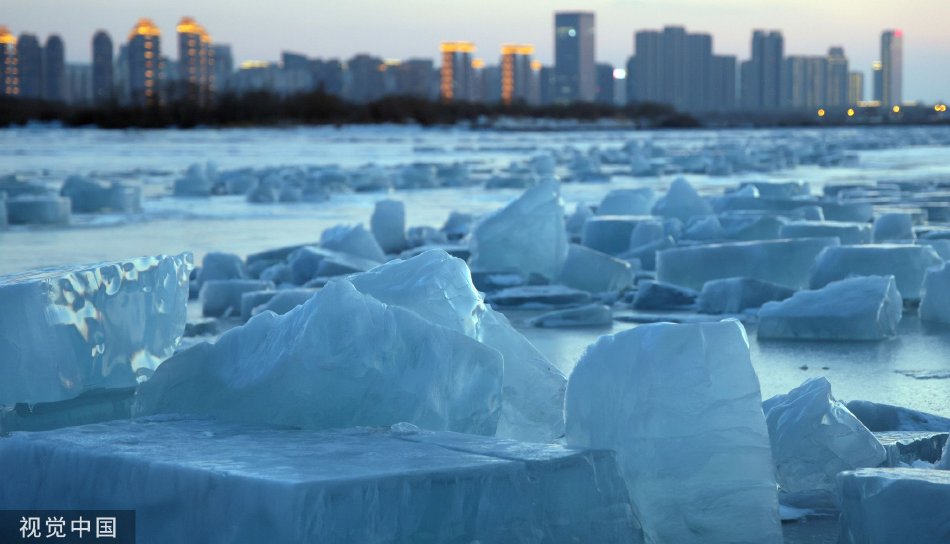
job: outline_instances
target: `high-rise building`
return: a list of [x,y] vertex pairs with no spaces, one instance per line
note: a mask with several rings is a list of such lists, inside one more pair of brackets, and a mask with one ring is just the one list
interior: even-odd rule
[[367,103],[380,99],[385,93],[385,88],[383,74],[385,64],[382,58],[365,54],[358,54],[347,61],[346,68],[347,79],[344,93],[347,99],[359,103]]
[[736,105],[736,88],[737,60],[735,56],[721,55],[713,55],[711,59],[709,111],[729,111],[734,109]]
[[614,69],[613,65],[606,63],[600,63],[596,64],[597,86],[595,97],[595,101],[600,104],[613,105],[615,102],[615,88]]
[[107,32],[100,30],[95,33],[92,42],[92,87],[93,101],[100,103],[111,100],[114,96],[113,45],[111,38]]
[[212,44],[214,64],[213,65],[214,88],[215,92],[229,90],[231,86],[231,78],[234,72],[234,64],[232,55],[230,45],[226,44]]
[[343,65],[339,60],[335,59],[324,60],[322,59],[311,59],[311,67],[315,88],[319,89],[328,94],[342,96],[344,92],[344,82],[345,78]]
[[550,105],[556,102],[555,89],[555,71],[554,67],[548,66],[543,66],[538,70],[539,84],[539,101],[541,105]]
[[567,103],[579,101],[590,102],[594,100],[596,91],[595,37],[595,20],[593,12],[557,12],[555,18],[555,101],[562,103]]
[[440,43],[441,60],[440,81],[440,98],[444,101],[471,101],[475,100],[476,85],[473,64],[473,54],[476,49],[472,42],[462,41],[449,41]]
[[91,64],[77,64],[71,63],[66,65],[65,70],[65,94],[64,99],[67,103],[75,105],[82,105],[91,103],[93,96],[92,90],[93,68]]
[[864,73],[859,71],[853,71],[849,73],[848,99],[849,105],[855,105],[864,100]]
[[649,102],[669,104],[682,111],[699,112],[717,111],[734,107],[735,88],[735,59],[731,57],[718,57],[713,54],[712,35],[701,33],[687,33],[683,27],[666,27],[661,31],[647,30],[636,32],[634,40],[635,54],[628,65],[627,100],[635,102]]
[[500,95],[501,103],[510,104],[514,102],[528,102],[531,97],[532,79],[532,71],[531,67],[533,60],[534,46],[526,44],[503,44],[501,50],[500,70],[501,68]]
[[881,102],[883,101],[883,70],[881,61],[874,61],[872,64],[872,98],[874,101]]
[[851,104],[849,97],[849,63],[842,47],[831,47],[827,57],[827,87],[825,93],[825,105],[832,107],[839,107]]
[[159,93],[159,72],[161,68],[160,29],[149,19],[143,18],[138,20],[129,35],[127,55],[128,69],[129,100],[132,104],[141,106],[157,104],[160,98]]
[[432,91],[432,76],[434,69],[434,62],[430,59],[408,59],[394,67],[395,83],[395,94],[404,95],[427,99],[433,98]]
[[60,36],[54,34],[49,36],[43,49],[43,99],[60,103],[65,100],[66,88],[66,73],[64,44]]
[[784,47],[784,40],[780,31],[769,31],[757,30],[753,32],[752,43],[752,56],[750,60],[743,63],[741,76],[742,84],[741,94],[744,107],[753,110],[766,110],[780,107],[782,100],[782,82]]
[[4,26],[0,26],[0,96],[17,96],[19,93],[19,76],[17,50],[17,38]]
[[17,41],[17,59],[19,82],[19,96],[23,98],[40,99],[43,95],[43,51],[38,38],[32,34],[22,33]]
[[781,107],[789,109],[816,109],[826,106],[828,83],[828,58],[821,56],[790,56],[785,58],[781,80],[783,84]]
[[903,34],[901,30],[889,30],[882,33],[881,40],[882,85],[881,101],[883,105],[888,108],[902,103],[903,96],[902,92],[903,72]]
[[214,69],[215,59],[210,36],[204,27],[190,17],[183,17],[176,28],[178,39],[178,78],[181,89],[181,96],[187,100],[205,105],[210,103],[214,87]]

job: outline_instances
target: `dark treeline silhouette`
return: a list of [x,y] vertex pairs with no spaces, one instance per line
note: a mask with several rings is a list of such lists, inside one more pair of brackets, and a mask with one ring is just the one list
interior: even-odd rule
[[30,122],[59,122],[68,127],[93,126],[104,128],[190,128],[198,126],[222,127],[304,125],[330,125],[390,123],[399,124],[412,123],[426,126],[455,124],[461,122],[488,122],[503,118],[542,119],[593,121],[607,119],[633,123],[642,127],[696,127],[701,124],[693,117],[680,113],[666,105],[647,103],[618,107],[606,104],[580,103],[565,105],[533,106],[521,103],[507,105],[460,102],[447,103],[406,96],[389,96],[367,104],[350,103],[336,96],[317,91],[283,97],[264,91],[239,94],[221,94],[212,105],[202,107],[191,101],[182,100],[144,107],[136,107],[110,103],[94,106],[73,106],[43,101],[0,97],[0,126],[21,125]]

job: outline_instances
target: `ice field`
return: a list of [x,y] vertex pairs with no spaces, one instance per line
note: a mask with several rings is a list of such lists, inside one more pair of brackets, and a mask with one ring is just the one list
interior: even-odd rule
[[[950,472],[950,257],[950,128],[890,128],[652,131],[594,130],[568,126],[546,132],[374,127],[112,132],[35,127],[0,130],[0,452],[0,509],[125,507],[136,510],[139,542],[179,541],[192,533],[209,542],[302,541],[353,542],[949,542]],[[229,524],[227,531],[211,534],[202,519]],[[261,514],[236,523],[227,516],[247,511]],[[96,483],[95,474],[122,474]]]

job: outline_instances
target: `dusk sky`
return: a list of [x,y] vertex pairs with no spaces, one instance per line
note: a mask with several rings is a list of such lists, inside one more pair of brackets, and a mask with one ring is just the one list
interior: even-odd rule
[[579,9],[596,12],[597,60],[623,66],[632,53],[633,31],[673,24],[713,34],[716,53],[735,54],[741,60],[749,57],[751,32],[753,28],[780,29],[784,33],[786,54],[824,54],[830,45],[843,45],[854,69],[869,72],[870,63],[878,58],[880,31],[892,28],[904,30],[904,96],[908,100],[950,99],[950,33],[947,29],[948,0],[660,0],[592,0],[568,2],[557,0],[401,0],[344,0],[340,1],[270,0],[254,3],[229,0],[122,0],[3,0],[0,22],[14,33],[33,32],[44,38],[50,32],[60,33],[65,41],[68,62],[89,62],[91,34],[100,27],[110,32],[116,42],[123,41],[138,17],[150,17],[163,29],[163,51],[174,58],[178,53],[171,38],[180,16],[192,15],[209,30],[214,41],[231,44],[236,63],[247,59],[278,60],[282,49],[312,56],[346,58],[363,51],[388,58],[437,57],[439,40],[471,40],[479,47],[478,56],[496,63],[501,42],[524,42],[536,44],[538,58],[547,64],[553,60],[553,11]]

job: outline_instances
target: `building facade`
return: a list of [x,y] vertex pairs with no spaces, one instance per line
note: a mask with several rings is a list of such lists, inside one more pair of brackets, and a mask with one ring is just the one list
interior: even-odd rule
[[38,38],[34,34],[22,33],[17,41],[16,49],[19,83],[19,97],[29,99],[39,99],[43,97],[43,50]]
[[92,100],[97,103],[107,102],[113,99],[115,90],[114,74],[113,43],[111,38],[107,32],[101,30],[95,33],[92,42]]
[[827,74],[825,104],[830,107],[843,107],[851,104],[849,93],[850,76],[849,75],[849,63],[843,48],[839,47],[830,47],[827,59]]
[[129,95],[128,100],[131,104],[139,106],[148,106],[158,104],[160,100],[160,94],[159,90],[160,82],[159,74],[161,68],[160,29],[149,19],[143,18],[138,20],[128,36],[127,58]]
[[19,77],[17,47],[17,38],[4,26],[0,26],[0,96],[17,96],[19,93]]
[[535,102],[531,96],[533,75],[532,68],[534,46],[526,44],[504,44],[501,48],[500,71],[501,69],[500,94],[501,103],[510,104],[514,102]]
[[180,96],[186,100],[201,105],[209,105],[212,99],[214,87],[214,67],[215,63],[214,52],[211,38],[206,29],[191,17],[183,17],[176,28],[178,41],[178,62],[177,77]]
[[881,40],[881,102],[884,107],[891,107],[901,105],[903,98],[903,33],[899,30],[889,30],[882,33]]
[[554,93],[556,102],[565,103],[580,101],[591,102],[595,99],[596,89],[595,32],[595,18],[593,12],[555,12],[555,61],[554,72],[555,86]]
[[752,40],[752,58],[742,64],[741,83],[742,104],[745,108],[751,110],[773,110],[782,106],[782,76],[784,69],[784,40],[780,31],[772,31],[754,30]]
[[43,51],[43,98],[48,101],[59,102],[65,101],[67,84],[66,78],[65,48],[61,37],[54,34],[47,38]]
[[440,75],[440,98],[445,102],[458,101],[474,101],[477,87],[473,65],[476,48],[474,43],[465,41],[449,41],[440,43],[441,62]]
[[853,71],[849,73],[848,101],[850,105],[856,105],[864,100],[864,89],[865,85],[864,81],[865,77],[864,73],[859,71]]

